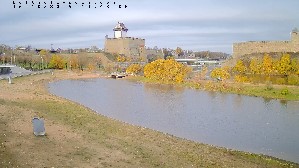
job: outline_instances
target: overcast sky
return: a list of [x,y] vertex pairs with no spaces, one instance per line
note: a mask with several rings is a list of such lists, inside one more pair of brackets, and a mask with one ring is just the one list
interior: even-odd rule
[[[33,8],[30,0],[25,5],[26,0],[21,0],[13,1],[17,4],[15,9],[12,0],[0,0],[0,44],[7,44],[13,46],[20,46],[31,45],[36,48],[50,48],[52,43],[54,48],[79,48],[95,46],[103,49],[105,34],[113,38],[113,32],[112,30],[118,21],[123,22],[129,30],[127,36],[145,38],[146,46],[151,47],[157,46],[160,48],[176,48],[177,46],[187,49],[197,51],[207,50],[214,51],[220,51],[232,53],[232,45],[234,42],[267,40],[289,40],[291,30],[295,27],[299,27],[299,11],[298,13],[299,0],[183,0],[120,0],[116,1],[84,0],[52,0],[55,5],[50,9],[50,0],[34,1]],[[67,4],[62,4],[63,1],[67,3],[71,2],[73,8],[69,8]],[[40,1],[43,4],[39,10],[37,5]],[[60,8],[57,8],[57,2],[60,2]],[[88,8],[88,2],[91,2],[91,8]],[[86,4],[82,7],[81,5],[82,1]],[[44,2],[46,2],[46,8],[44,8]],[[109,2],[109,8],[107,8],[107,2]],[[20,9],[18,2],[21,2]],[[118,5],[122,5],[120,10]],[[103,7],[100,6],[102,1]]]

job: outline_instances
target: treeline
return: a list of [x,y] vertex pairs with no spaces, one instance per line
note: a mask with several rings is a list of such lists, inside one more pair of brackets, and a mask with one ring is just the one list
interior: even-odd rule
[[1,63],[4,64],[10,63],[15,64],[24,68],[32,70],[53,69],[71,69],[86,70],[84,69],[92,70],[96,70],[100,68],[103,68],[102,59],[102,58],[95,54],[93,55],[89,55],[88,53],[68,54],[52,54],[46,51],[47,50],[43,50],[36,54],[32,54],[28,55],[24,54],[23,55],[5,56],[6,55],[1,56]]
[[226,67],[218,68],[214,69],[211,73],[211,77],[219,80],[223,80],[232,79],[236,82],[246,82],[261,83],[270,82],[274,84],[282,84],[299,85],[299,62],[298,58],[291,58],[290,54],[284,52],[280,58],[272,58],[269,54],[265,53],[263,57],[261,58],[254,57],[246,60],[239,59],[236,64],[232,67]]

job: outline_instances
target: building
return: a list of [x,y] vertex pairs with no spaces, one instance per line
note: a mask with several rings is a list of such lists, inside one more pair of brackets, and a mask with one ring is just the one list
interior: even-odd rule
[[108,36],[106,36],[105,41],[104,51],[110,53],[118,54],[135,59],[143,58],[144,60],[146,59],[145,40],[146,39],[131,37],[127,37],[127,34],[128,30],[123,23],[118,22],[114,29],[113,28],[114,34],[114,38],[108,38]]
[[237,58],[241,56],[249,54],[262,53],[281,52],[299,52],[299,32],[297,28],[294,28],[291,33],[291,37],[290,41],[254,41],[238,43],[234,43],[233,46],[233,58]]

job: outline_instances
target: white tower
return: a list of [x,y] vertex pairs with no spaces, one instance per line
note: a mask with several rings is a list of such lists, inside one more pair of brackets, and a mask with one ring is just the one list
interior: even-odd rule
[[128,30],[123,23],[118,22],[118,23],[113,30],[114,32],[114,38],[121,38],[126,37],[127,32]]
[[296,28],[294,28],[291,33],[291,41],[294,43],[299,44],[299,30]]

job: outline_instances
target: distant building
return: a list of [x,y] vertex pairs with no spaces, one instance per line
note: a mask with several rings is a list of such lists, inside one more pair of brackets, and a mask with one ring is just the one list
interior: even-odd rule
[[292,30],[291,35],[291,40],[289,41],[254,41],[238,43],[234,43],[233,46],[233,57],[239,57],[247,54],[262,53],[281,52],[299,52],[299,32],[297,28],[296,28]]
[[121,38],[126,37],[128,29],[127,29],[123,23],[118,22],[118,23],[113,30],[114,32],[114,38]]
[[104,51],[110,53],[115,53],[129,57],[136,58],[146,58],[145,43],[145,39],[132,37],[127,37],[127,32],[128,30],[123,23],[118,22],[118,23],[113,30],[114,32],[114,38],[108,38],[108,36],[105,37],[105,42]]

